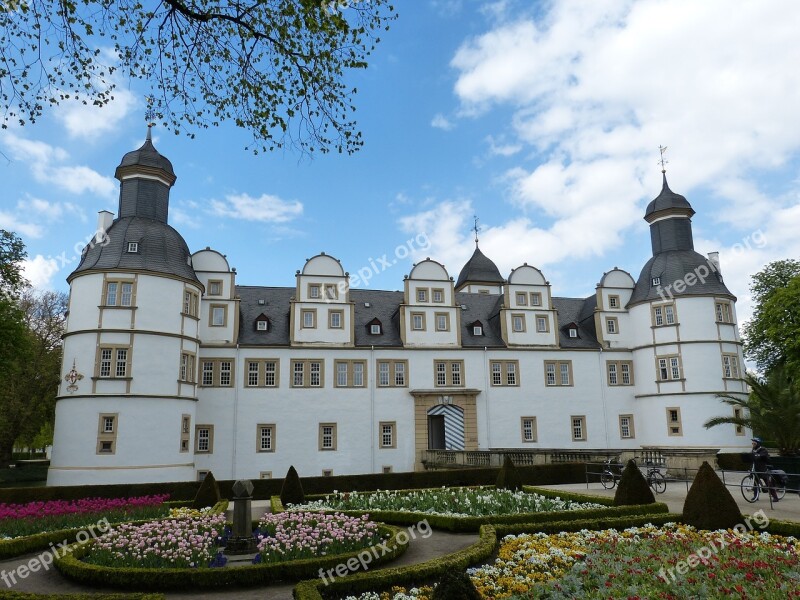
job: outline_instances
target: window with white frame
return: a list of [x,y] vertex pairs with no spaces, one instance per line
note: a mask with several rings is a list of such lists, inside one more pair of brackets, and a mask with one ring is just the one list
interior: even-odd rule
[[218,296],[222,295],[222,290],[223,282],[220,280],[209,280],[208,285],[208,296]]
[[195,453],[213,453],[213,437],[214,425],[198,424],[195,428]]
[[682,427],[680,409],[679,407],[668,407],[666,410],[668,430],[668,436],[682,436]]
[[257,424],[257,448],[258,452],[275,452],[275,424]]
[[316,310],[312,309],[302,310],[302,328],[316,328]]
[[199,316],[199,296],[197,293],[190,290],[184,290],[183,310],[183,314],[194,317]]
[[425,313],[411,313],[412,325],[412,329],[416,331],[421,331],[425,330]]
[[337,360],[333,362],[336,375],[336,387],[365,387],[366,375],[365,377],[366,367],[366,362],[361,360]]
[[536,315],[536,324],[537,332],[542,333],[549,332],[549,320],[548,316],[544,315]]
[[529,416],[525,417],[521,417],[521,430],[522,442],[532,443],[537,441],[537,434],[536,417]]
[[193,354],[184,352],[185,353],[181,353],[179,377],[180,381],[188,383],[194,383],[195,357]]
[[213,327],[223,327],[227,325],[227,305],[214,305],[213,303],[210,307],[210,316],[209,325]]
[[334,329],[339,329],[343,328],[343,311],[339,310],[330,310],[329,313],[329,328]]
[[116,450],[117,433],[118,429],[118,413],[101,413],[99,417],[96,454],[115,454]]
[[320,284],[309,284],[308,289],[309,295],[308,293],[310,299],[319,299],[321,296],[321,288]]
[[139,249],[139,245],[138,242],[128,242],[127,247],[127,252],[130,253],[138,253]]
[[572,441],[586,441],[586,416],[571,416],[571,425]]
[[616,309],[620,307],[620,296],[618,295],[609,295],[608,298],[608,305],[610,309]]
[[680,356],[676,355],[664,356],[657,357],[657,373],[659,381],[679,380],[682,379],[682,368]]
[[463,387],[464,383],[463,373],[464,371],[464,360],[448,360],[446,361],[434,360],[435,384],[436,387]]
[[449,331],[449,313],[436,313],[435,315],[436,331]]
[[206,387],[232,387],[233,383],[233,362],[231,359],[219,358],[214,359],[210,358],[206,359],[201,360],[201,386]]
[[519,380],[518,376],[519,370],[519,362],[515,360],[510,361],[490,361],[491,379],[491,386],[515,386],[519,385]]
[[512,330],[515,332],[526,332],[525,323],[525,316],[522,314],[512,314]]
[[323,387],[324,382],[323,375],[323,370],[324,362],[320,359],[308,359],[304,360],[291,360],[292,383],[292,387],[305,387],[316,388]]
[[530,292],[530,302],[531,306],[537,307],[542,306],[542,296],[540,292]]
[[100,347],[98,351],[97,373],[97,377],[104,379],[109,378],[127,378],[129,374],[130,348],[126,347]]
[[133,295],[134,285],[132,281],[107,281],[105,291],[104,305],[111,307],[131,307],[133,302]]
[[[735,434],[738,436],[745,436],[745,429],[743,425],[736,424],[735,427]],[[743,413],[742,408],[736,407],[733,410],[733,414],[734,418],[738,419],[742,419]]]
[[438,289],[434,288],[432,291],[432,301],[435,303],[443,303],[444,301],[444,290],[442,289]]
[[370,334],[373,335],[380,335],[381,333],[381,325],[379,324],[371,324],[370,327]]
[[408,383],[407,378],[408,364],[407,360],[377,360],[378,378],[378,387],[407,387]]
[[572,361],[544,361],[545,373],[545,382],[547,386],[569,386],[573,385],[572,376]]
[[516,300],[516,305],[519,306],[527,306],[528,302],[527,301],[528,295],[524,292],[518,292],[515,294]]
[[676,316],[674,304],[664,304],[660,305],[653,305],[651,314],[652,318],[652,325],[658,327],[668,325],[676,325]]
[[326,450],[331,451],[336,450],[337,444],[337,423],[321,423],[319,426],[319,450],[324,451]]
[[379,422],[380,438],[380,448],[396,448],[396,422]]
[[607,377],[608,385],[613,386],[623,386],[633,385],[633,361],[606,361],[607,369]]
[[621,439],[631,439],[635,437],[634,426],[634,419],[633,415],[629,414],[625,414],[623,415],[619,415],[619,427],[620,435]]
[[609,334],[615,334],[619,333],[618,318],[614,317],[606,317],[606,332]]
[[723,377],[727,379],[739,379],[740,377],[739,362],[737,354],[722,354],[723,366]]
[[417,301],[420,302],[427,302],[428,294],[428,290],[425,288],[418,288],[417,291]]
[[733,323],[733,313],[731,303],[726,301],[719,301],[715,303],[716,322],[721,323]]

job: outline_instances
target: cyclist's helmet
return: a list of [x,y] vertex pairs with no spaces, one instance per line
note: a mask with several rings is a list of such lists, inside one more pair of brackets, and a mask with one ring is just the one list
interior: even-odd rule
[[753,443],[754,441],[758,446],[762,445],[762,439],[759,437],[756,437],[752,438]]

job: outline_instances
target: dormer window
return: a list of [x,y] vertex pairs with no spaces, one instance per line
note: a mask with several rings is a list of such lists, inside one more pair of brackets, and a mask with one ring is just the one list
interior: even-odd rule
[[138,247],[138,242],[128,242],[127,248],[127,252],[130,253],[138,253],[139,245]]
[[381,325],[377,324],[372,324],[370,327],[370,334],[375,335],[380,335],[381,333]]
[[474,326],[473,327],[473,335],[478,336],[482,336],[483,334],[483,330],[482,326],[478,325]]
[[257,321],[256,323],[256,327],[258,331],[267,331],[268,327],[268,323],[269,322],[261,320],[263,321]]
[[661,283],[660,277],[653,277],[652,280],[652,286],[659,286]]
[[569,328],[569,337],[572,338],[576,338],[578,337],[578,333],[576,328]]

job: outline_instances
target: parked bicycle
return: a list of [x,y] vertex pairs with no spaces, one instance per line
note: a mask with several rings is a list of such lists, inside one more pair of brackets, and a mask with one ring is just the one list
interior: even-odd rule
[[[614,462],[611,458],[603,462],[603,470],[601,474],[601,482],[605,489],[612,489],[617,485],[617,480],[621,478],[622,465]],[[651,462],[646,462],[646,470],[643,474],[653,491],[658,494],[665,492],[666,488],[666,480],[660,469]]]
[[742,479],[741,486],[741,491],[744,498],[747,502],[752,503],[756,502],[759,498],[761,492],[769,492],[771,488],[775,489],[777,500],[783,499],[786,492],[786,475],[784,471],[780,470],[775,470],[768,464],[766,472],[761,473],[755,470],[755,464],[752,464],[749,473]]

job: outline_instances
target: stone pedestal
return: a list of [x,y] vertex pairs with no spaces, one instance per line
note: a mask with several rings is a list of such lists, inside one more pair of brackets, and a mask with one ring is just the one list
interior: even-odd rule
[[257,540],[253,536],[252,530],[251,511],[253,484],[248,480],[239,480],[233,485],[234,499],[232,534],[227,543],[225,550],[225,555],[256,555]]

